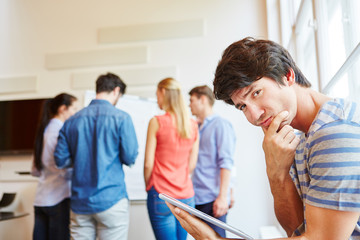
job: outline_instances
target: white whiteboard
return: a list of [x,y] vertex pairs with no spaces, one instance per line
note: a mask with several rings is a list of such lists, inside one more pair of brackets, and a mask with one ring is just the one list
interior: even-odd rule
[[[134,165],[130,168],[124,165],[125,179],[128,194],[130,200],[144,200],[147,198],[147,194],[145,190],[144,178],[143,177],[143,172],[145,149],[147,130],[148,124],[151,118],[156,115],[162,114],[162,111],[158,107],[157,103],[155,99],[142,98],[135,96],[129,95],[125,95],[120,98],[116,106],[118,108],[128,113],[131,117],[134,124],[135,129],[139,145],[139,153]],[[86,91],[84,103],[86,107],[95,97],[95,91]]]

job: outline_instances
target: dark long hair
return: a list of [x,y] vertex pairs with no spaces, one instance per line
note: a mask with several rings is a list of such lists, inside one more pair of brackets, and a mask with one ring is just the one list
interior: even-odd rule
[[39,121],[36,133],[34,147],[34,165],[38,171],[41,171],[43,167],[42,160],[43,144],[44,132],[46,127],[50,121],[58,112],[59,108],[63,105],[67,107],[71,106],[72,104],[77,98],[71,95],[65,93],[61,93],[53,98],[45,101],[43,105],[40,121]]

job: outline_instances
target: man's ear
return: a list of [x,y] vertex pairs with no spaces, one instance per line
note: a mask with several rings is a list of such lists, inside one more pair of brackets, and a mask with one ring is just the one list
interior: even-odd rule
[[206,100],[207,102],[207,97],[205,95],[201,95],[200,98],[201,103],[204,104],[205,104]]
[[290,87],[292,85],[295,83],[295,74],[292,68],[289,68],[289,70],[286,76],[286,81]]
[[115,87],[113,91],[116,96],[118,96],[120,92],[120,87],[118,86],[116,87]]

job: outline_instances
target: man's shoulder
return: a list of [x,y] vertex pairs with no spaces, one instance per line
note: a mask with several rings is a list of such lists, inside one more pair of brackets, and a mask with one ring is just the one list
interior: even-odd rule
[[120,117],[126,117],[126,118],[130,117],[130,114],[127,112],[118,108],[114,107],[113,108],[113,114],[115,114],[119,116]]
[[313,135],[318,132],[329,132],[327,133],[342,131],[343,127],[360,126],[360,111],[359,104],[343,99],[335,99],[325,103],[321,108],[318,113],[311,126],[309,130],[309,136]]
[[[351,148],[360,146],[360,123],[359,118],[354,116],[360,111],[356,109],[356,104],[348,102],[331,101],[325,104],[328,106],[323,106],[318,115],[318,116],[311,127],[307,135],[306,145],[312,152],[316,150],[324,150],[330,148],[334,148],[334,151],[340,151],[341,148],[346,148],[348,152],[350,148]],[[328,152],[333,150],[325,150]]]
[[358,122],[359,124],[360,118],[360,104],[346,99],[342,99],[338,98],[340,99],[334,99],[327,102],[322,106],[318,114],[318,118],[323,120],[324,121],[328,122],[340,120],[344,120]]
[[114,116],[114,115],[118,117],[129,117],[130,115],[126,112],[114,106],[109,104],[110,105],[90,105],[86,107],[85,107],[74,115],[72,117],[76,118],[90,116]]
[[219,115],[215,114],[215,116],[214,114],[210,120],[210,123],[215,126],[220,128],[221,127],[231,127],[232,129],[232,125],[231,122],[227,119]]

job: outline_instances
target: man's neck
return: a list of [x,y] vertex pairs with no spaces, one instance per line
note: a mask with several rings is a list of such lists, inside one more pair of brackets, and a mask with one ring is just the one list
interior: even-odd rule
[[97,93],[96,95],[96,99],[103,100],[105,100],[109,102],[113,105],[114,105],[114,100],[111,94],[110,94],[106,92],[100,92],[102,93]]
[[213,114],[213,110],[212,107],[208,106],[210,107],[206,107],[202,113],[198,116],[197,115],[198,121],[201,125],[202,125],[205,119],[209,116]]
[[297,90],[297,112],[295,117],[291,124],[294,128],[299,130],[305,133],[307,133],[318,112],[324,103],[330,100],[331,98],[323,94],[308,88],[299,87]]

